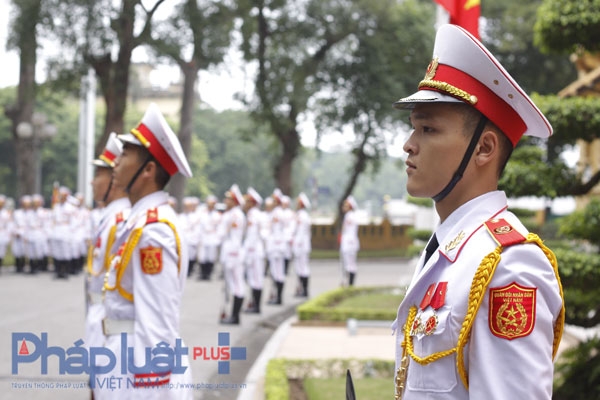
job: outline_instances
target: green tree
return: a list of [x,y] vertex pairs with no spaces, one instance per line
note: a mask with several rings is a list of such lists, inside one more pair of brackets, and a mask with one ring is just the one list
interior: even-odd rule
[[44,15],[41,0],[26,0],[13,3],[17,12],[11,24],[10,35],[7,48],[18,50],[20,56],[19,81],[17,91],[16,103],[4,106],[4,114],[10,119],[16,157],[17,183],[17,196],[32,194],[35,190],[35,176],[36,170],[32,167],[35,163],[35,158],[38,156],[34,137],[26,138],[18,137],[18,127],[28,123],[31,128],[32,119],[35,109],[37,89],[36,79],[36,71],[38,44],[38,30]]
[[52,10],[52,18],[46,23],[55,40],[62,44],[63,50],[56,58],[49,61],[50,69],[50,79],[63,83],[75,80],[87,71],[87,65],[94,69],[105,104],[105,121],[100,138],[96,143],[95,153],[99,154],[103,149],[110,132],[122,133],[124,129],[124,118],[127,104],[132,53],[138,47],[148,43],[152,32],[152,22],[156,12],[165,0],[142,1],[138,0],[123,0],[116,3],[110,0],[46,0]]
[[[184,78],[181,110],[178,136],[181,142],[183,150],[187,157],[191,156],[192,130],[192,117],[195,110],[197,97],[196,86],[199,71],[221,62],[230,44],[230,36],[234,20],[232,10],[223,3],[208,1],[188,0],[177,6],[172,16],[164,22],[155,24],[154,33],[148,42],[159,56],[165,56],[180,67]],[[173,177],[169,187],[170,191],[180,202],[185,191],[186,179],[178,173]]]
[[330,59],[323,75],[326,86],[319,94],[315,111],[321,136],[333,131],[342,131],[347,128],[354,132],[355,138],[352,152],[353,162],[348,172],[349,177],[338,201],[338,218],[341,214],[341,207],[345,198],[353,192],[360,176],[370,165],[376,173],[387,153],[385,133],[406,130],[406,115],[393,108],[392,103],[400,97],[416,90],[416,83],[421,78],[430,59],[434,33],[433,26],[434,4],[409,0],[401,2],[383,0],[378,2],[360,1],[354,3],[353,13],[358,16],[359,24],[348,40],[344,41],[340,49],[345,56],[340,59]]
[[[237,183],[243,192],[250,185],[264,196],[269,195],[274,187],[274,180],[270,172],[275,159],[276,149],[274,141],[265,128],[256,127],[251,118],[247,112],[229,110],[218,113],[211,109],[207,109],[194,113],[194,133],[206,146],[208,160],[204,169],[207,180],[207,187],[209,191],[201,194],[205,195],[211,193],[221,198],[233,183]],[[198,157],[194,153],[193,158]]]
[[258,68],[255,81],[256,93],[255,99],[246,100],[257,123],[268,126],[271,133],[279,141],[280,149],[274,169],[275,181],[284,193],[290,194],[292,187],[291,177],[293,161],[298,156],[301,145],[298,125],[301,118],[305,116],[310,107],[311,97],[322,88],[320,80],[326,58],[331,57],[343,58],[344,54],[339,45],[348,38],[350,34],[357,31],[360,24],[359,15],[354,13],[356,2],[348,0],[339,1],[329,0],[310,0],[306,2],[300,2],[280,0],[239,0],[239,11],[242,18],[242,49],[246,62],[256,63]]

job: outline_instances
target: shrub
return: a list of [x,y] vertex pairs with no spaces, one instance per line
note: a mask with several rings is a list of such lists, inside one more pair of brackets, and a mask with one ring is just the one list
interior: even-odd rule
[[309,300],[297,308],[297,312],[299,320],[304,321],[308,320],[329,321],[336,322],[345,321],[350,318],[365,320],[386,320],[393,321],[396,317],[396,309],[385,310],[381,309],[357,308],[348,308],[334,307],[334,305],[344,298],[355,296],[359,296],[364,293],[381,292],[393,292],[398,291],[400,294],[400,289],[392,287],[352,287],[348,288],[340,288],[329,291]]

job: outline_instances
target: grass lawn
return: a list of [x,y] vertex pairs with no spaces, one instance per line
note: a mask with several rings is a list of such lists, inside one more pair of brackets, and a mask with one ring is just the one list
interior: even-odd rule
[[[344,398],[346,383],[345,377],[343,378],[330,378],[326,379],[306,378],[303,383],[305,392],[309,400],[327,400]],[[357,380],[353,380],[357,399],[364,400],[376,400],[393,398],[394,394],[394,387],[393,380],[389,378],[364,378]]]

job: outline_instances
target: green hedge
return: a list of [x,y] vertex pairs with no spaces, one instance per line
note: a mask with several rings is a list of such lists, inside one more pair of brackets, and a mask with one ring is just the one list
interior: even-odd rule
[[265,386],[265,400],[285,400],[289,399],[289,387],[286,369],[286,363],[285,359],[272,359],[268,364],[266,369]]
[[335,322],[345,321],[350,318],[362,320],[386,320],[393,321],[396,317],[396,310],[379,310],[355,308],[345,308],[335,307],[336,303],[345,298],[360,295],[366,293],[389,291],[396,291],[401,289],[390,287],[350,287],[348,288],[339,288],[324,293],[298,306],[297,311],[298,317],[300,321],[306,321],[311,320]]

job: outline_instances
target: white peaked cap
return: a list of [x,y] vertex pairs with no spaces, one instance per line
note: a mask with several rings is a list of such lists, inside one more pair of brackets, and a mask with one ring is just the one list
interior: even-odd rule
[[137,127],[132,129],[130,133],[118,136],[121,140],[135,145],[144,146],[160,164],[171,176],[178,172],[187,177],[191,177],[192,173],[190,167],[177,137],[166,121],[155,102],[150,104]]
[[298,196],[298,198],[304,207],[308,209],[309,208],[311,207],[311,204],[309,199],[305,193],[303,192],[301,192]]
[[357,203],[355,199],[352,195],[349,195],[346,199],[346,200],[354,211],[355,210],[357,209]]
[[263,200],[263,199],[259,193],[252,187],[249,187],[247,191],[248,196],[249,196],[259,205],[261,205]]
[[449,102],[469,104],[478,110],[503,131],[515,146],[521,137],[525,135],[547,138],[552,134],[552,127],[546,118],[529,97],[498,61],[481,42],[461,27],[448,24],[439,28],[436,36],[432,60],[428,67],[424,78],[419,84],[417,92],[394,103],[394,107],[401,109],[409,109],[420,103]]
[[228,197],[232,198],[241,206],[245,205],[245,201],[243,196],[237,184],[233,184],[229,190],[225,193],[225,196]]
[[99,155],[98,158],[92,161],[93,165],[101,167],[114,168],[116,158],[122,153],[123,143],[117,138],[117,134],[115,132],[111,132],[109,136],[102,154]]
[[281,201],[282,199],[283,194],[281,190],[279,188],[275,188],[272,194],[272,195],[277,201]]

